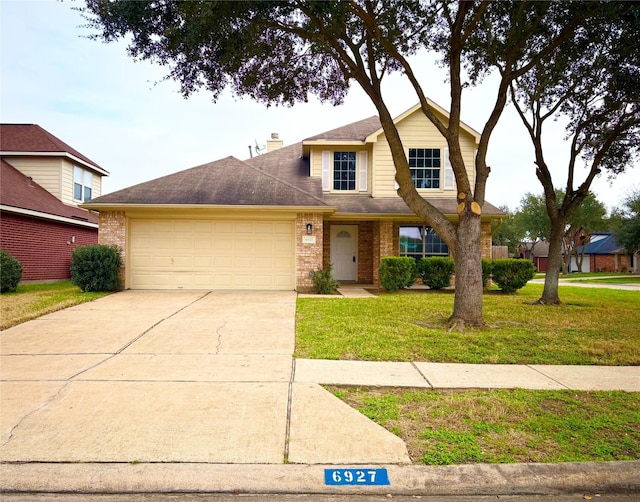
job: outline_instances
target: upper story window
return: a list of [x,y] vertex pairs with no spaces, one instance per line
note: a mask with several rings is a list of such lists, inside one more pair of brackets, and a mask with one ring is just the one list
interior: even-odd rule
[[89,171],[74,165],[73,185],[74,195],[74,200],[85,202],[91,201],[92,196],[92,173]]
[[323,191],[346,192],[367,192],[368,188],[368,152],[363,150],[357,151],[336,151],[326,150],[322,152],[322,187]]
[[441,185],[441,153],[440,149],[422,148],[410,148],[408,157],[409,165],[415,187],[419,189],[439,189]]
[[333,165],[333,190],[355,190],[356,186],[356,152],[340,152],[334,152]]

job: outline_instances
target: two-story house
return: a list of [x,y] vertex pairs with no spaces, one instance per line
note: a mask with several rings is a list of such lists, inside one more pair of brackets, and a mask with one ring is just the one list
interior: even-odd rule
[[47,131],[35,124],[0,124],[0,247],[18,259],[23,267],[23,280],[57,280],[70,278],[70,263],[72,250],[79,245],[94,244],[98,242],[98,219],[96,215],[77,206],[101,195],[102,189],[102,177],[108,175],[107,171]]
[[[333,263],[336,280],[378,285],[378,270],[381,257],[395,255],[418,257],[450,254],[448,248],[435,232],[416,217],[396,192],[395,171],[387,142],[378,117],[371,117],[312,137],[286,148],[275,133],[267,144],[267,153],[244,161],[230,157],[182,171],[95,199],[83,206],[100,212],[100,242],[121,246],[123,251],[125,287],[134,289],[161,288],[207,289],[244,288],[309,290],[312,285],[310,271]],[[456,185],[448,159],[447,143],[416,106],[396,119],[418,191],[453,220],[457,219]],[[491,221],[505,216],[491,204],[485,204],[482,216],[482,252],[488,258],[491,253]],[[464,145],[464,157],[470,176],[474,176],[474,156],[480,134],[465,125],[461,134]],[[433,103],[432,108],[447,121],[447,112]]]

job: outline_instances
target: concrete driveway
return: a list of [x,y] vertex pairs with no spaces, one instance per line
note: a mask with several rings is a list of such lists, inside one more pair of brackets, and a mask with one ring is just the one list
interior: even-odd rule
[[0,333],[0,428],[0,459],[4,462],[107,462],[298,463],[409,463],[404,443],[313,383],[293,383],[293,361],[296,293],[288,292],[127,291],[49,315]]

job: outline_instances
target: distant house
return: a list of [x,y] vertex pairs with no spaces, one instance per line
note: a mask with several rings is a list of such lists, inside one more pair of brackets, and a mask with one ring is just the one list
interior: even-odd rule
[[[100,242],[120,246],[124,251],[125,287],[133,289],[255,289],[308,290],[313,286],[310,271],[333,264],[334,276],[338,281],[377,285],[381,257],[395,255],[415,257],[450,255],[447,244],[409,209],[397,192],[394,166],[389,146],[378,117],[374,116],[314,136],[286,147],[275,133],[267,144],[267,153],[244,161],[229,157],[185,170],[99,197],[83,206],[100,212]],[[439,209],[454,223],[458,218],[457,191],[446,140],[423,114],[419,106],[415,106],[395,119],[418,193]],[[490,259],[492,222],[505,218],[505,213],[485,202],[481,218],[482,255]],[[460,133],[463,158],[473,185],[475,173],[473,165],[480,134],[463,124]],[[449,114],[433,102],[429,104],[445,123]]]
[[18,259],[23,267],[23,281],[60,280],[70,278],[70,259],[72,250],[77,246],[98,243],[98,219],[96,215],[77,206],[101,195],[103,176],[109,175],[107,171],[47,131],[35,124],[0,124],[0,247]]
[[[580,254],[584,252],[584,256],[582,264],[582,272],[625,272],[637,270],[637,257],[629,256],[625,248],[617,243],[615,236],[612,232],[593,232],[588,243],[586,245],[578,247],[577,252]],[[570,272],[578,272],[578,269],[575,256],[572,256],[570,266]]]
[[549,247],[549,242],[546,240],[539,240],[539,241],[523,243],[518,250],[518,257],[531,260],[534,264],[538,272],[544,272],[547,270]]

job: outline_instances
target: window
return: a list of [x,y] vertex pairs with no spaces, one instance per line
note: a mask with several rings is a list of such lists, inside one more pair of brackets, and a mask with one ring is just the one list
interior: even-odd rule
[[440,184],[441,156],[440,149],[418,148],[410,148],[409,151],[408,161],[415,187],[419,189],[440,189]]
[[92,197],[92,173],[74,165],[74,181],[73,188],[74,192],[73,195],[75,200],[86,202],[90,201]]
[[448,256],[449,252],[448,247],[432,228],[427,226],[402,226],[399,230],[399,252],[400,256],[410,256],[417,260],[424,257],[435,256]]
[[333,173],[333,190],[350,190],[352,191],[356,189],[356,152],[334,152]]

